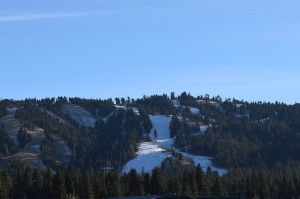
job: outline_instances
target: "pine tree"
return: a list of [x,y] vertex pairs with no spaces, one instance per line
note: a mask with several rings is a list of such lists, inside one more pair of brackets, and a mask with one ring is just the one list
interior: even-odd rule
[[127,194],[131,196],[136,196],[143,195],[144,193],[143,185],[139,175],[137,173],[135,169],[131,169],[128,174],[128,189]]
[[104,172],[103,171],[99,171],[96,175],[94,181],[95,198],[106,198],[108,196],[107,193],[107,188],[106,188]]
[[33,186],[32,169],[29,167],[28,166],[23,175],[23,184],[25,196],[28,198],[32,198],[33,196],[33,191],[34,193]]
[[90,199],[94,199],[94,191],[91,177],[89,173],[85,172],[82,177],[82,185],[83,187],[82,192],[81,194],[82,198]]
[[154,138],[155,140],[158,136],[157,130],[155,128],[154,133]]
[[215,196],[226,196],[227,194],[227,193],[222,182],[220,177],[218,175],[215,180],[214,184],[212,188],[212,195]]
[[149,194],[151,189],[151,187],[150,182],[151,182],[149,173],[146,173],[144,176],[144,183],[143,183],[145,194]]
[[170,137],[172,138],[177,135],[181,128],[181,125],[179,120],[177,116],[172,116],[172,117],[169,128],[170,130]]
[[10,191],[12,188],[12,183],[11,179],[6,171],[0,171],[0,198],[6,199],[10,198],[9,195]]
[[115,171],[111,171],[113,170],[109,171],[107,175],[105,180],[107,189],[108,196],[111,197],[116,197],[120,196],[121,192],[120,179],[118,173]]
[[54,180],[53,182],[55,194],[55,197],[59,199],[63,199],[67,197],[65,183],[64,175],[63,171],[60,169],[58,169],[56,175],[55,175],[53,180]]
[[42,189],[43,187],[43,183],[42,179],[38,170],[34,170],[32,178],[33,182],[33,187],[32,185],[33,191],[33,198],[40,198]]
[[264,199],[265,198],[269,198],[269,190],[265,175],[266,174],[262,171],[260,171],[259,176],[259,194],[260,198]]
[[50,199],[54,197],[53,194],[54,191],[53,186],[53,180],[51,172],[52,171],[48,168],[47,168],[43,177],[43,181],[42,196],[46,199]]
[[24,195],[22,175],[20,171],[18,170],[15,175],[14,179],[13,180],[13,188],[14,186],[13,190],[12,197],[16,199],[20,199],[25,197]]
[[76,185],[76,179],[77,175],[76,174],[75,175],[76,171],[73,167],[69,165],[65,173],[65,177],[66,191],[67,195],[71,196],[75,196],[76,194],[75,183]]
[[155,167],[152,171],[151,181],[150,185],[151,183],[151,194],[156,194],[160,195],[164,193],[165,191],[165,187],[166,189],[165,185],[160,169],[157,167]]

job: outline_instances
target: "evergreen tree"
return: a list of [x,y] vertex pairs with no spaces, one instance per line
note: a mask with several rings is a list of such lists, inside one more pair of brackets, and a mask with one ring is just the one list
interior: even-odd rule
[[151,189],[151,183],[150,185],[151,181],[149,173],[145,173],[147,174],[144,174],[144,182],[143,183],[145,194],[149,194]]
[[155,140],[158,136],[157,130],[155,128],[154,133],[154,138]]
[[54,176],[53,183],[55,198],[62,199],[66,198],[67,194],[66,193],[65,180],[63,171],[60,169],[58,169],[56,175]]
[[6,171],[0,171],[0,198],[6,199],[10,198],[9,196],[11,188],[12,188],[12,182],[10,177]]
[[151,194],[156,194],[160,195],[164,194],[166,186],[165,185],[163,177],[159,168],[157,167],[155,167],[152,171],[151,181],[150,185],[151,183]]
[[43,185],[42,194],[44,198],[49,199],[53,198],[54,196],[53,191],[54,193],[53,180],[50,168],[47,168],[44,175],[43,180]]
[[13,186],[14,190],[13,188],[12,198],[19,199],[26,197],[24,196],[24,192],[23,188],[24,190],[23,184],[22,175],[20,170],[18,170],[18,172],[17,170],[14,178],[13,181]]
[[131,169],[128,174],[128,189],[127,194],[130,196],[136,196],[143,195],[144,193],[144,191],[142,181],[140,177],[137,173],[135,169]]
[[82,177],[82,188],[81,192],[82,192],[81,194],[82,198],[90,199],[94,199],[94,191],[91,177],[89,173],[88,172],[84,172],[83,176]]
[[41,198],[41,194],[43,186],[43,181],[41,176],[40,175],[39,170],[37,170],[35,169],[32,176],[33,186],[32,185],[33,193],[33,198]]
[[95,177],[94,183],[95,197],[96,198],[105,198],[109,195],[107,195],[107,190],[106,186],[104,173],[103,171],[99,171],[99,173],[98,171]]
[[117,197],[121,195],[120,179],[118,173],[115,171],[111,171],[113,170],[109,171],[107,175],[105,180],[107,189],[108,196],[111,197]]
[[23,185],[24,189],[25,197],[29,198],[33,198],[34,191],[33,188],[33,182],[32,169],[29,167],[27,167],[23,175]]
[[213,186],[212,189],[212,195],[215,196],[226,196],[227,194],[227,193],[222,182],[220,177],[218,176],[217,176]]
[[269,198],[269,190],[267,182],[265,175],[263,171],[260,171],[259,176],[259,194],[260,198],[264,199],[265,198]]
[[181,128],[181,125],[179,120],[177,116],[172,116],[172,117],[169,128],[170,130],[170,137],[172,138],[178,134]]

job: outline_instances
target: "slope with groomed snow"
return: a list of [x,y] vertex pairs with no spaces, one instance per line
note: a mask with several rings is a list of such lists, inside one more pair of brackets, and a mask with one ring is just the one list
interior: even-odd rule
[[[162,147],[168,148],[172,146],[174,141],[170,137],[169,128],[169,124],[172,118],[162,115],[157,116],[150,116],[153,126],[150,133],[150,138],[154,141],[150,142],[142,142],[138,148],[138,152],[136,153],[137,157],[129,161],[123,168],[122,172],[129,172],[132,167],[138,172],[144,171],[146,172],[150,172],[156,167],[160,167],[163,160],[171,156],[170,152]],[[154,139],[154,130],[157,130],[158,136]]]
[[63,105],[62,108],[63,112],[64,112],[70,116],[72,120],[76,122],[78,124],[82,126],[89,127],[93,127],[95,126],[96,118],[89,112],[83,108],[83,107],[72,104],[66,104],[68,105]]
[[[161,165],[162,160],[172,155],[165,149],[174,149],[173,145],[174,143],[174,138],[170,138],[169,123],[170,125],[171,118],[170,116],[160,115],[156,116],[150,116],[153,126],[152,131],[151,129],[150,138],[154,141],[150,142],[142,142],[137,153],[137,157],[126,164],[123,168],[122,172],[129,172],[130,169],[133,168],[140,172],[144,169],[145,172],[150,172],[154,168]],[[211,157],[191,155],[192,154],[184,153],[177,149],[174,150],[179,153],[180,153],[184,156],[193,160],[195,167],[199,163],[204,171],[206,171],[209,165],[213,170],[219,171],[217,172],[221,175],[227,172],[227,170],[213,166]],[[158,136],[154,139],[154,130],[156,129]]]
[[192,114],[195,115],[199,114],[200,112],[201,111],[197,108],[188,106],[182,106],[179,101],[180,100],[171,100],[172,103],[175,108],[189,108]]

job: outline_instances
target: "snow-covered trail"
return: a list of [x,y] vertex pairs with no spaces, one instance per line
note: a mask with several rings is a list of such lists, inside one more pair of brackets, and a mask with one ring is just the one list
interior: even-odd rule
[[[155,116],[149,116],[153,124],[153,128],[151,129],[150,138],[155,141],[151,142],[142,142],[139,147],[139,149],[137,153],[137,157],[127,163],[123,168],[122,172],[129,172],[130,168],[135,168],[139,173],[143,170],[146,172],[151,172],[152,169],[160,165],[163,160],[172,155],[165,149],[174,149],[173,145],[174,143],[174,139],[170,138],[169,125],[171,120],[171,116],[159,115]],[[219,168],[213,166],[211,157],[191,155],[192,154],[184,153],[177,149],[175,149],[176,152],[181,154],[185,157],[192,159],[196,167],[199,163],[204,171],[206,171],[209,165],[213,170],[217,170],[220,175],[227,173],[227,169]],[[154,130],[156,129],[158,136],[154,139]]]
[[62,111],[69,115],[73,121],[74,121],[78,124],[82,126],[89,127],[93,127],[95,126],[96,118],[89,112],[82,107],[77,105],[72,104],[62,105]]
[[[169,128],[169,124],[171,120],[171,117],[167,117],[163,115],[158,116],[149,116],[153,124],[153,128],[151,129],[150,138],[154,141],[150,142],[142,142],[138,148],[137,157],[131,160],[123,167],[122,172],[129,172],[132,167],[138,171],[136,172],[140,172],[143,170],[146,172],[150,172],[156,167],[160,167],[163,160],[172,155],[164,149],[163,147],[167,148],[171,147],[173,143],[173,139],[170,139]],[[154,138],[154,132],[155,128],[158,134],[157,138]]]

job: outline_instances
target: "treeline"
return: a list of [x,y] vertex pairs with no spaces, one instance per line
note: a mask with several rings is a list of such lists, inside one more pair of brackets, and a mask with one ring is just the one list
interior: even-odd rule
[[97,99],[87,99],[75,97],[76,98],[69,98],[69,102],[74,104],[82,106],[85,109],[97,117],[104,117],[111,113],[115,108],[114,104],[112,100],[112,99],[105,100]]
[[0,171],[0,198],[84,198],[88,199],[127,196],[157,195],[164,196],[234,196],[244,198],[298,198],[300,195],[300,169],[299,164],[288,164],[284,166],[277,164],[275,168],[271,170],[259,169],[261,170],[244,169],[231,171],[227,174],[220,177],[217,172],[213,172],[209,167],[205,173],[198,164],[196,168],[189,170],[177,170],[176,173],[168,173],[158,168],[154,168],[151,173],[138,173],[133,169],[127,173],[119,174],[113,170],[100,170],[96,172],[87,171],[81,172],[70,165],[65,169],[58,169],[54,175],[49,168],[42,172],[28,168],[23,171],[19,170],[10,175],[5,171]]
[[136,106],[139,110],[140,111],[144,112],[151,115],[174,115],[176,114],[176,110],[172,104],[169,97],[165,94],[161,95],[144,96],[142,99],[139,99],[135,100],[132,104],[132,106]]

